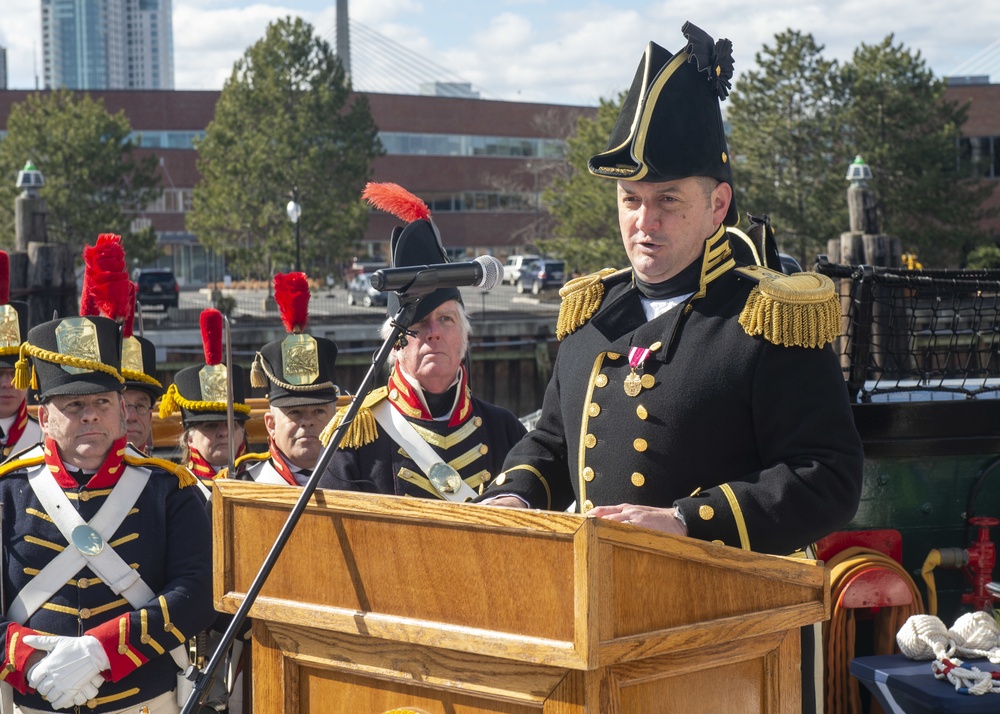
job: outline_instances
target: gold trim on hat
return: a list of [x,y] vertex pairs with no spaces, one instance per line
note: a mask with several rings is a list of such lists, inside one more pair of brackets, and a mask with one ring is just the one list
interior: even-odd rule
[[226,366],[222,363],[213,365],[205,365],[199,371],[199,382],[201,394],[203,401],[227,403],[228,399],[227,379],[228,372]]

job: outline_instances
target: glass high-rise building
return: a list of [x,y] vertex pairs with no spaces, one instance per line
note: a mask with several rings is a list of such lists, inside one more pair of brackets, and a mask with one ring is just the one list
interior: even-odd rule
[[44,87],[48,89],[60,88],[81,89],[174,89],[171,0],[41,0]]

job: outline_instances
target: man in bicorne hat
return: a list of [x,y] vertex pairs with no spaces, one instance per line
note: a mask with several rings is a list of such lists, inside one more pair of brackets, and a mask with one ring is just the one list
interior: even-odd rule
[[[405,495],[463,502],[474,497],[499,471],[506,453],[525,433],[524,427],[511,412],[473,397],[466,365],[470,326],[458,288],[439,288],[419,301],[410,331],[397,345],[389,359],[393,363],[387,386],[373,391],[366,399],[320,482],[320,487]],[[391,241],[393,268],[447,262],[447,256],[425,203],[394,184],[369,184],[365,196],[375,207],[389,210],[408,224],[394,229]],[[396,293],[390,293],[388,303],[390,321],[400,307]],[[327,438],[345,414],[346,406],[327,429]],[[383,338],[392,333],[389,320],[383,326]]]
[[144,455],[126,444],[126,412],[122,394],[120,326],[110,318],[93,315],[54,320],[30,329],[17,366],[17,386],[36,381],[44,442],[0,466],[0,502],[2,509],[4,646],[0,668],[22,714],[81,707],[93,712],[176,711],[177,674],[187,667],[186,640],[213,621],[209,521],[191,473],[182,467]]
[[308,480],[323,448],[320,436],[333,417],[340,391],[333,378],[338,349],[334,342],[324,337],[314,337],[306,332],[310,294],[307,276],[302,272],[287,273],[274,276],[274,296],[288,336],[268,343],[257,352],[251,370],[251,386],[268,388],[269,411],[263,416],[269,439],[269,451],[262,453],[247,454],[237,464],[239,478],[262,483],[304,485]]
[[9,297],[9,255],[0,250],[0,443],[4,459],[40,442],[43,435],[38,422],[30,417],[27,408],[27,389],[18,389],[13,384],[16,362],[20,347],[26,336],[28,305],[22,302],[10,302]]
[[564,286],[557,336],[563,340],[536,429],[513,449],[485,498],[494,504],[564,510],[574,502],[582,513],[765,553],[789,554],[845,525],[854,516],[860,497],[863,457],[838,359],[829,344],[840,332],[840,306],[831,280],[808,272],[787,277],[759,265],[759,255],[735,228],[738,218],[719,101],[727,96],[733,68],[730,41],[717,42],[689,22],[681,29],[688,43],[676,55],[650,42],[604,152],[590,158],[590,173],[616,182],[619,225],[631,268],[582,277]]

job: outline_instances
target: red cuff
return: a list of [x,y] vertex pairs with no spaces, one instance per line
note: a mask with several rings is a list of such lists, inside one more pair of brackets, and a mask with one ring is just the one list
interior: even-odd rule
[[149,660],[131,646],[129,637],[130,633],[130,619],[128,613],[89,630],[83,634],[93,636],[99,641],[107,656],[110,664],[110,672],[101,672],[105,679],[116,683]]
[[36,650],[22,642],[25,635],[38,635],[37,631],[19,624],[11,622],[7,629],[2,663],[0,661],[0,679],[9,684],[20,693],[25,694],[29,688],[27,680],[27,661]]

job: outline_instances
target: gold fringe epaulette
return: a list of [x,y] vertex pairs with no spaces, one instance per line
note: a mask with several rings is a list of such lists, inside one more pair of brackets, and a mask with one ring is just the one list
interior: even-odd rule
[[761,335],[769,342],[775,345],[820,348],[836,339],[840,334],[841,307],[833,281],[829,277],[815,273],[799,273],[788,275],[760,266],[746,266],[735,269],[737,273],[756,282],[739,317],[739,323],[750,336]]
[[240,466],[249,461],[260,462],[270,459],[271,455],[269,451],[261,452],[245,453],[237,458],[234,465],[238,472]]
[[605,285],[612,278],[629,274],[631,269],[616,270],[610,267],[603,270],[570,280],[558,291],[562,300],[556,328],[556,336],[560,341],[584,325],[596,312],[602,303],[605,293]]
[[40,453],[38,455],[26,458],[11,458],[4,462],[0,467],[0,477],[2,477],[22,469],[36,466],[44,461],[44,454]]
[[164,459],[153,457],[139,457],[126,453],[124,459],[128,465],[141,467],[150,466],[162,469],[176,476],[181,488],[197,485],[197,478],[185,467]]
[[[387,398],[388,394],[388,387],[381,387],[369,393],[341,441],[341,448],[359,448],[375,441],[378,435],[377,422],[371,410],[374,405]],[[320,440],[325,447],[328,443],[333,433],[340,424],[350,405],[340,408],[333,419],[324,429],[320,436]]]

